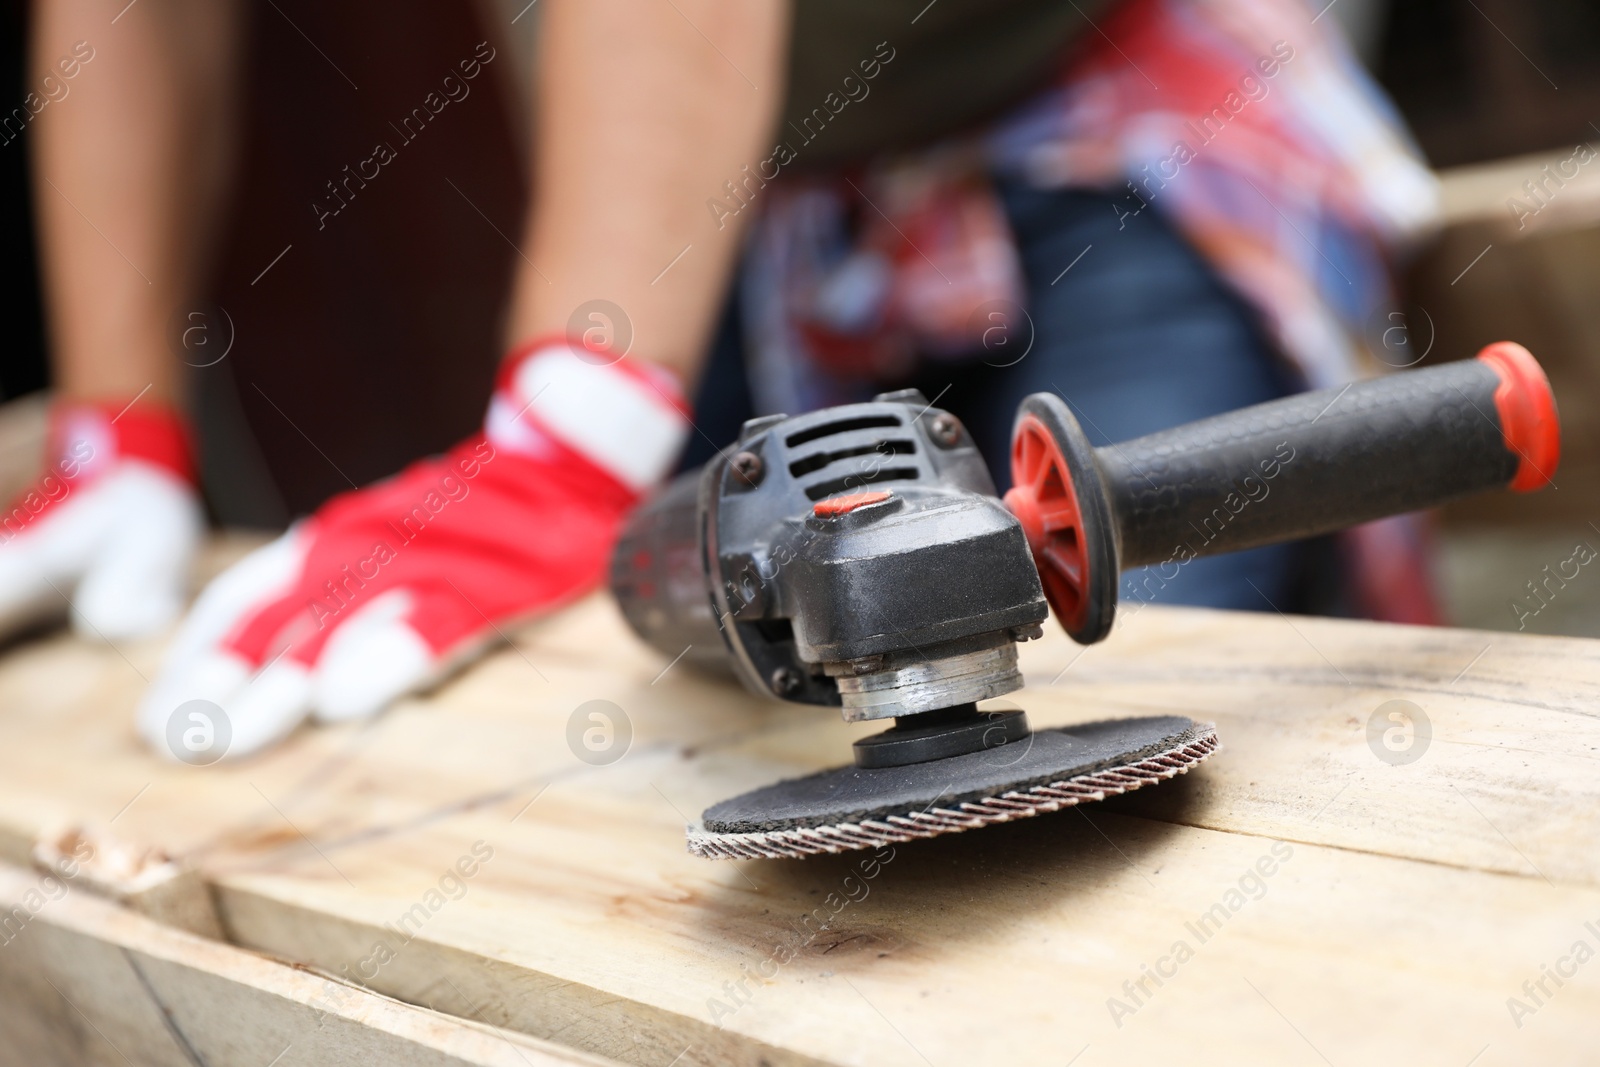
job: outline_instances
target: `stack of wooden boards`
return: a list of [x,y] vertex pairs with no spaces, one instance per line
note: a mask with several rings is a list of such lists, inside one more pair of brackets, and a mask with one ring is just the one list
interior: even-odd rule
[[1459,501],[1444,509],[1449,524],[1552,525],[1588,538],[1589,503],[1600,489],[1600,367],[1600,302],[1594,301],[1595,266],[1600,256],[1600,144],[1567,145],[1546,152],[1441,171],[1442,232],[1423,249],[1407,273],[1402,311],[1386,311],[1368,324],[1366,341],[1389,366],[1404,367],[1428,354],[1424,366],[1443,360],[1468,358],[1488,343],[1513,338],[1533,351],[1550,378],[1560,409],[1563,453],[1558,491],[1521,496],[1486,494]]
[[[151,757],[132,734],[131,710],[159,647],[97,647],[60,635],[15,648],[0,660],[0,963],[0,1063],[306,1064],[331,1062],[927,1065],[1185,1063],[1498,1065],[1592,1063],[1600,981],[1600,642],[1157,608],[1129,612],[1106,643],[1082,650],[1054,630],[1022,650],[1028,688],[1013,697],[1039,726],[1171,711],[1217,722],[1225,750],[1191,775],[1112,801],[892,850],[795,861],[712,863],[685,854],[682,827],[712,800],[847,759],[857,729],[828,711],[775,705],[663,661],[632,640],[607,601],[596,597],[538,625],[442,690],[362,726],[304,730],[261,759],[197,768]],[[115,842],[162,849],[176,861],[164,891],[131,892],[124,907],[97,896],[92,858],[75,879],[47,879],[35,862],[69,825],[85,829],[104,863]],[[567,740],[575,708],[610,700],[632,726],[627,754],[608,764],[580,760]],[[1378,711],[1391,700],[1411,701],[1431,723],[1430,739]]]

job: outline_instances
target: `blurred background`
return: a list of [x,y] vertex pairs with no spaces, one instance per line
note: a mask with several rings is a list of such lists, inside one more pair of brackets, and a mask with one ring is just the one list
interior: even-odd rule
[[[229,357],[193,374],[206,495],[215,520],[227,526],[279,527],[346,485],[309,441],[334,451],[357,484],[389,474],[421,451],[440,451],[478,426],[497,360],[501,310],[523,209],[528,65],[537,12],[520,17],[527,0],[401,7],[364,0],[335,5],[275,0],[252,6],[245,144],[230,225],[213,272],[214,340]],[[1550,374],[1561,407],[1564,452],[1555,490],[1524,497],[1490,494],[1445,510],[1437,571],[1451,623],[1488,629],[1517,630],[1515,602],[1580,543],[1600,547],[1600,315],[1600,165],[1584,167],[1520,227],[1508,201],[1582,144],[1600,141],[1600,6],[1573,0],[1408,0],[1338,0],[1327,9],[1395,102],[1444,185],[1444,228],[1407,268],[1408,341],[1432,361],[1470,356],[1486,343],[1510,338],[1528,345]],[[0,220],[13,279],[0,293],[7,330],[0,363],[0,486],[9,496],[34,470],[49,379],[35,278],[26,135],[0,145]],[[407,148],[407,162],[362,192],[365,207],[319,233],[310,205],[378,128],[410,108],[459,57],[487,38],[504,54],[479,83],[484,105],[466,109]],[[1584,571],[1523,622],[1528,632],[1600,636],[1600,571]],[[0,28],[0,86],[10,101],[24,96],[27,2],[5,0]],[[342,59],[339,71],[318,56],[296,25]],[[296,397],[291,421],[265,396]]]

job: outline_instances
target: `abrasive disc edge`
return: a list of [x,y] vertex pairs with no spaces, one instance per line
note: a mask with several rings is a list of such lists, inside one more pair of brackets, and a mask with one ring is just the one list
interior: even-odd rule
[[757,789],[708,808],[700,824],[687,828],[688,851],[707,859],[792,858],[873,848],[965,831],[1054,811],[1124,793],[1181,775],[1221,749],[1214,726],[1177,715],[1099,721],[1034,732],[1021,756],[1003,747],[906,767],[869,770],[844,766]]

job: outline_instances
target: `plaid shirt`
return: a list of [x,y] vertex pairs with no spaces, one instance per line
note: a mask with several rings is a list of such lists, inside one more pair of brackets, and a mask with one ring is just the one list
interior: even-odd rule
[[[1026,303],[1018,253],[991,181],[999,175],[1041,188],[1097,188],[1122,193],[1118,214],[1161,211],[1256,313],[1268,339],[1311,388],[1336,385],[1381,369],[1374,357],[1395,304],[1389,267],[1398,251],[1435,224],[1437,185],[1391,109],[1335,33],[1302,0],[1127,0],[1067,55],[1051,85],[987,127],[904,156],[880,159],[847,174],[779,179],[769,190],[751,235],[740,291],[755,402],[762,412],[797,411],[863,399],[882,381],[899,378],[919,360],[972,358],[982,352],[980,333],[966,312],[992,299]],[[1341,540],[1351,560],[1353,611],[1395,621],[1435,621],[1420,524],[1401,520],[1367,525]]]
[[896,377],[915,359],[972,353],[979,346],[964,313],[989,299],[1025,300],[1017,253],[989,179],[1000,174],[1041,187],[1091,187],[1122,193],[1119,213],[1162,212],[1258,314],[1268,336],[1312,388],[1341,383],[1378,367],[1365,359],[1369,335],[1393,304],[1389,266],[1395,252],[1434,223],[1437,185],[1387,105],[1343,45],[1299,0],[1129,0],[1070,53],[1054,83],[990,126],[907,156],[877,160],[853,174],[781,180],[772,186],[754,230],[743,285],[759,405],[766,410],[801,410],[854,398],[870,381]]

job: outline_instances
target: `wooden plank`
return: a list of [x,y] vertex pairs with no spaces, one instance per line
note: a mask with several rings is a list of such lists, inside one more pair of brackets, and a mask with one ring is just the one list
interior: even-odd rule
[[[1111,639],[1085,649],[1049,626],[1044,640],[1021,646],[1022,668],[1029,687],[1009,699],[1044,727],[1110,716],[1181,713],[1216,722],[1227,752],[1197,773],[1118,802],[1144,814],[1222,830],[1268,835],[1488,870],[1533,874],[1600,887],[1600,853],[1570,846],[1600,824],[1600,641],[1252,614],[1148,607],[1126,603]],[[621,704],[665,701],[648,682],[659,660],[614,632],[611,606],[596,599],[572,616],[573,625],[535,630],[527,653],[540,662],[593,663],[597,674],[632,674],[634,690],[618,689]],[[757,703],[754,717],[767,717],[768,731],[745,746],[774,766],[738,765],[738,787],[849,760],[848,741],[872,727],[843,727],[822,711],[783,731],[787,709]],[[1393,699],[1411,700],[1432,720],[1433,739],[1421,758],[1404,766],[1385,762],[1368,746],[1367,726],[1380,706]],[[692,701],[708,690],[684,681],[678,690]],[[1398,810],[1408,814],[1402,821],[1382,817]]]
[[[1561,989],[1531,1017],[1512,1019],[1506,1002],[1580,940],[1597,943],[1585,923],[1600,917],[1596,891],[1307,845],[1184,827],[1104,811],[1042,819],[883,856],[865,871],[848,858],[711,868],[660,850],[667,820],[642,819],[650,798],[636,796],[636,815],[607,822],[608,847],[582,864],[557,860],[575,835],[553,824],[584,817],[554,796],[519,865],[497,872],[469,914],[430,930],[378,977],[390,994],[450,1011],[471,1000],[493,1022],[645,1064],[665,1064],[682,1048],[688,1063],[859,1064],[1068,1063],[1175,1062],[1204,1064],[1410,1062],[1480,1064],[1589,1062],[1599,991],[1591,974]],[[333,966],[358,957],[380,936],[367,894],[313,875],[234,877],[221,889],[233,936]],[[356,848],[337,860],[359,887],[379,876],[380,858]],[[1168,980],[1155,988],[1145,968],[1162,968]],[[439,844],[424,834],[410,845],[426,851]],[[688,783],[661,776],[668,792]]]
[[[0,662],[0,737],[1,815],[17,848],[55,819],[111,820],[114,834],[160,844],[204,874],[230,940],[364,982],[395,998],[637,1064],[1062,1062],[1095,1063],[1182,1056],[1188,1062],[1468,1063],[1584,1062],[1600,967],[1581,970],[1558,989],[1544,976],[1582,939],[1600,950],[1600,864],[1594,759],[1600,751],[1600,643],[1151,608],[1132,612],[1107,643],[1082,652],[1054,632],[1023,650],[1029,688],[1013,698],[1041,725],[1174,710],[1217,721],[1226,750],[1190,777],[1102,805],[900,849],[863,872],[865,854],[800,862],[707,863],[684,854],[681,824],[710,801],[777,777],[847,760],[852,728],[829,712],[768,704],[657,657],[624,634],[611,606],[597,598],[521,633],[518,646],[366,727],[301,732],[283,749],[246,764],[199,769],[158,764],[139,751],[127,721],[148,650],[98,650],[56,638]],[[591,699],[612,700],[632,721],[632,749],[614,765],[589,766],[566,747],[568,717]],[[1391,698],[1415,701],[1435,732],[1423,758],[1398,767],[1378,758],[1366,739],[1370,715]],[[1180,940],[1194,952],[1159,989],[1141,968],[1161,966]],[[1189,931],[1208,912],[1218,929]]]
[[[1443,508],[1446,522],[1528,526],[1536,524],[1567,531],[1574,539],[1593,536],[1589,503],[1600,490],[1600,410],[1593,398],[1600,394],[1600,363],[1594,358],[1600,341],[1600,304],[1593,300],[1584,280],[1600,253],[1600,226],[1543,226],[1518,233],[1502,220],[1455,224],[1420,254],[1407,273],[1405,322],[1410,352],[1390,352],[1385,358],[1402,363],[1428,352],[1424,366],[1443,360],[1467,358],[1489,343],[1510,339],[1528,346],[1547,372],[1559,407],[1563,455],[1554,490],[1527,495],[1501,493],[1479,494]],[[1569,202],[1563,193],[1539,218],[1556,218],[1557,207]],[[1600,161],[1585,168],[1600,179]]]
[[[1587,227],[1600,220],[1600,167],[1594,166],[1600,146],[1570,144],[1554,150],[1445,169],[1439,172],[1442,224],[1449,226],[1478,223],[1492,223],[1502,239],[1514,239],[1546,231]],[[1537,196],[1527,190],[1527,182],[1534,182]]]
[[361,988],[174,930],[31,871],[0,864],[0,1065],[194,1065],[256,1067],[340,1063],[403,1063],[420,1067],[603,1065],[605,1061],[481,1024],[472,1024],[388,999]]
[[[1128,621],[1122,639],[1079,652],[1058,644],[1039,650],[1029,664],[1030,681],[1068,672],[1042,705],[1061,715],[1077,700],[1132,715],[1154,708],[1178,708],[1217,723],[1228,754],[1169,788],[1130,795],[1127,808],[1168,820],[1592,886],[1600,885],[1600,854],[1576,844],[1593,836],[1600,817],[1600,642],[1457,630],[1151,608]],[[1369,724],[1392,699],[1412,702],[1431,722],[1432,740],[1415,763],[1396,765],[1379,758],[1369,741]]]

